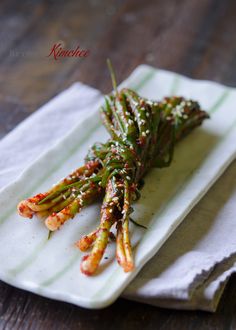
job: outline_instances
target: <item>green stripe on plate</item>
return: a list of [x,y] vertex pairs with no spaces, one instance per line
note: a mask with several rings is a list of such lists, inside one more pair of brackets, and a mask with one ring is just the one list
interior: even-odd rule
[[150,69],[150,71],[146,74],[145,75],[137,84],[132,86],[132,85],[129,87],[136,91],[140,91],[147,83],[148,82],[152,79],[157,72],[157,70],[155,69]]
[[9,271],[10,274],[15,276],[15,275],[20,273],[23,271],[36,260],[39,254],[45,246],[48,241],[48,235],[47,233],[47,238],[42,240],[39,244],[35,246],[33,250],[28,257],[25,258],[21,263],[10,270]]
[[67,264],[64,266],[58,271],[53,275],[46,280],[39,284],[41,286],[49,286],[55,282],[57,280],[67,273],[78,260],[78,253],[77,253],[72,257],[71,257]]
[[213,105],[213,106],[207,111],[211,114],[215,113],[220,107],[224,102],[229,95],[230,95],[230,91],[229,89],[225,89],[217,100]]
[[176,74],[173,78],[172,83],[170,89],[170,94],[171,96],[175,95],[178,89],[180,82],[180,76]]

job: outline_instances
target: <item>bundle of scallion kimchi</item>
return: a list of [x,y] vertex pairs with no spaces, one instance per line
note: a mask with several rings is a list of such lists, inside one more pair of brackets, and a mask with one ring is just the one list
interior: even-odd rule
[[141,181],[151,167],[165,168],[171,164],[176,143],[198,126],[208,117],[207,113],[200,108],[199,104],[195,101],[175,96],[167,97],[160,101],[153,101],[139,96],[135,91],[125,88],[118,91],[113,72],[110,66],[113,85],[113,92],[105,98],[104,105],[101,109],[101,116],[103,123],[110,135],[110,139],[105,143],[95,143],[88,152],[84,164],[46,192],[38,194],[19,203],[17,212],[24,217],[32,218],[34,215],[44,219],[44,223],[50,231],[56,231],[67,221],[73,218],[85,207],[94,202],[102,195],[103,199],[101,208],[100,223],[94,225],[94,231],[80,238],[77,244],[81,251],[90,251],[87,255],[83,257],[81,264],[81,271],[88,276],[94,274],[98,267],[110,238],[114,235],[111,230],[116,233],[116,259],[125,272],[131,272],[134,268],[134,262],[129,231],[130,214],[132,213],[132,203],[139,198],[140,194],[139,190]]

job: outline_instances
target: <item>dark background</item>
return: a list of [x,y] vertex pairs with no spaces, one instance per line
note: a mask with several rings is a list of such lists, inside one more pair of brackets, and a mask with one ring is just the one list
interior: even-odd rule
[[[107,57],[111,58],[117,74],[118,81],[123,81],[139,63],[147,63],[157,67],[175,71],[194,78],[214,80],[232,86],[236,86],[236,0],[145,0],[115,1],[110,0],[70,1],[25,1],[13,0],[0,2],[0,137],[2,137],[41,105],[78,79],[107,93],[112,89],[105,61]],[[177,311],[157,308],[120,299],[110,307],[97,311],[83,309],[69,304],[50,300],[14,288],[0,282],[0,329],[164,329],[202,329],[236,329],[236,276],[232,276],[216,313]],[[61,40],[66,48],[74,48],[78,45],[90,49],[90,55],[86,58],[62,58],[57,61],[47,57],[53,44]]]

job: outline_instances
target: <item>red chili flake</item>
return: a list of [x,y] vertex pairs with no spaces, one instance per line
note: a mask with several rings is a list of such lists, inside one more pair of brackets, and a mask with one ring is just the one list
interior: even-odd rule
[[111,232],[110,231],[109,236],[110,239],[115,241],[116,239],[115,235]]
[[86,164],[86,168],[88,169],[92,169],[92,168],[97,166],[98,164],[98,162],[96,161],[88,161]]
[[121,261],[120,257],[116,254],[116,258],[119,265],[121,265]]
[[82,261],[84,261],[88,259],[89,255],[84,256],[82,257]]
[[19,211],[22,213],[24,213],[24,211],[26,208],[26,206],[25,205],[21,205],[20,207],[19,205]]
[[146,138],[142,136],[142,138],[141,136],[138,140],[137,138],[137,144],[141,146],[144,146],[146,142]]
[[34,203],[38,202],[46,197],[48,194],[44,193],[40,193],[38,194],[33,197],[28,199],[28,201]]
[[130,187],[130,191],[132,192],[136,191],[137,187],[137,184],[133,183],[132,184]]
[[27,206],[23,204],[24,205],[20,205],[18,208],[19,212],[22,214],[24,214],[26,209],[27,212],[27,217],[31,219],[33,216],[34,212],[30,209],[27,207],[29,206]]
[[145,106],[145,101],[142,99],[140,102],[141,107]]
[[84,236],[86,237],[83,237],[83,239],[88,245],[88,243],[92,242],[91,238],[87,237],[89,236]]
[[94,182],[90,182],[90,188],[96,188],[96,184]]

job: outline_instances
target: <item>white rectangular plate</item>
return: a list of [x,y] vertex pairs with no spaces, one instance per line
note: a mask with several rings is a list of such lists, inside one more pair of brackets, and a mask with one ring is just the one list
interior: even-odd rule
[[145,230],[130,224],[136,268],[132,273],[125,274],[117,264],[115,258],[115,243],[110,243],[98,272],[94,277],[87,277],[80,273],[80,261],[83,255],[73,244],[82,235],[88,233],[97,226],[99,219],[99,204],[91,206],[84,210],[72,220],[67,222],[62,229],[52,235],[51,239],[47,240],[48,233],[44,225],[36,219],[23,219],[17,215],[16,206],[21,199],[46,190],[59,179],[81,164],[89,146],[96,141],[105,141],[108,136],[100,122],[98,112],[82,122],[56,145],[45,153],[34,163],[14,182],[0,192],[0,208],[2,212],[0,219],[0,278],[9,284],[52,298],[72,303],[89,308],[100,308],[111,304],[137,274],[143,266],[158,250],[192,208],[206,192],[228,165],[236,157],[236,90],[212,82],[192,80],[166,71],[159,70],[143,65],[136,69],[123,85],[134,89],[143,96],[160,100],[163,96],[173,94],[195,99],[210,113],[211,118],[177,145],[173,164],[167,169],[153,169],[146,177],[141,199],[135,204],[133,218],[138,222],[149,227]]

